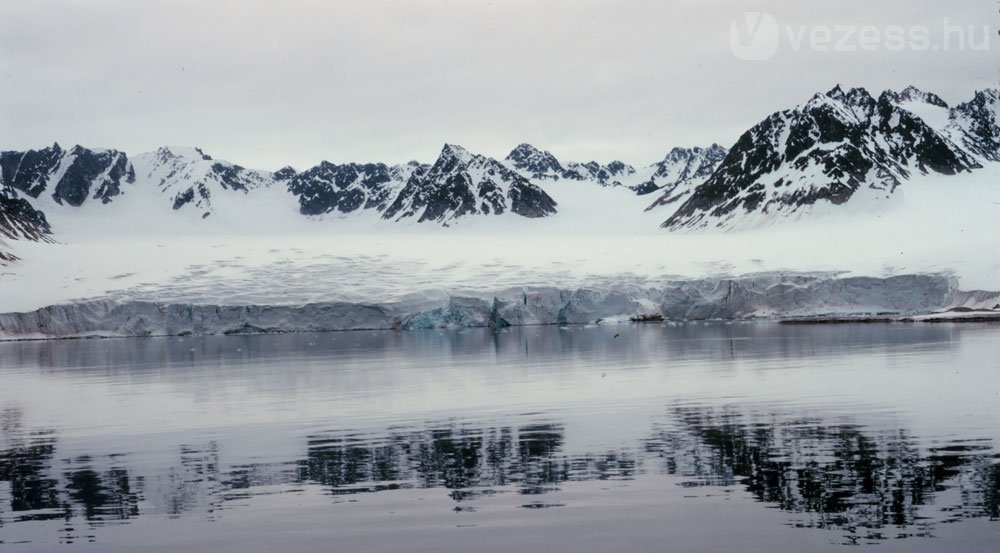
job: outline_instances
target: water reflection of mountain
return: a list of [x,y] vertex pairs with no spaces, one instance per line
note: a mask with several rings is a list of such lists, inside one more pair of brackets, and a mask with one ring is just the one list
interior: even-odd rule
[[965,441],[921,450],[916,439],[904,430],[879,431],[847,423],[830,423],[818,419],[785,417],[772,414],[685,407],[672,409],[669,423],[655,430],[644,446],[646,453],[660,457],[660,471],[689,478],[691,485],[742,486],[759,501],[772,504],[786,511],[802,515],[793,522],[799,526],[856,530],[914,527],[917,535],[936,520],[920,509],[933,504],[942,514],[937,520],[984,517],[996,520],[1000,515],[1000,461],[990,442]]
[[637,462],[634,454],[615,452],[578,456],[565,456],[560,453],[564,435],[562,425],[543,423],[519,427],[475,428],[460,426],[393,433],[373,444],[362,438],[339,435],[310,438],[308,458],[299,462],[299,480],[332,485],[334,493],[355,493],[388,486],[409,485],[423,487],[441,487],[454,490],[453,497],[460,500],[487,487],[515,486],[522,494],[539,494],[564,481],[627,478],[634,476]]
[[687,485],[742,487],[759,501],[790,513],[791,524],[807,527],[878,531],[896,529],[891,536],[924,534],[936,523],[962,518],[1000,518],[1000,461],[991,443],[965,441],[924,449],[904,430],[878,430],[843,422],[706,407],[672,407],[637,448],[573,456],[563,454],[564,428],[560,423],[537,421],[515,425],[429,424],[420,428],[395,428],[376,435],[339,431],[310,436],[304,458],[278,463],[237,463],[222,458],[217,443],[179,447],[177,459],[165,460],[154,473],[140,474],[130,467],[129,455],[109,454],[60,459],[55,433],[22,428],[16,411],[3,412],[0,457],[0,523],[47,519],[84,520],[93,526],[153,514],[212,517],[231,501],[253,495],[263,488],[288,490],[310,484],[325,486],[333,496],[368,493],[403,487],[444,488],[457,503],[512,489],[523,494],[543,494],[574,480],[628,479],[641,472],[683,476]]
[[[53,430],[25,432],[21,424],[21,415],[17,410],[9,409],[0,413],[0,483],[9,485],[9,501],[0,502],[0,522],[14,520],[18,521],[68,519],[80,516],[90,521],[125,520],[139,515],[138,505],[139,497],[133,489],[135,482],[126,468],[114,467],[99,472],[92,469],[90,457],[56,460],[57,441]],[[8,505],[13,516],[3,514]]]

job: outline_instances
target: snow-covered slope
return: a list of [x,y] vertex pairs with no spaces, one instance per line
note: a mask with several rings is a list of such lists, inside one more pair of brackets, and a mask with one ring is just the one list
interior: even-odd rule
[[254,190],[271,186],[274,181],[272,173],[252,170],[228,162],[215,160],[198,148],[162,147],[155,152],[134,156],[133,162],[138,187],[152,187],[163,195],[173,210],[194,210],[204,219],[213,213],[213,198],[226,194],[248,194]]

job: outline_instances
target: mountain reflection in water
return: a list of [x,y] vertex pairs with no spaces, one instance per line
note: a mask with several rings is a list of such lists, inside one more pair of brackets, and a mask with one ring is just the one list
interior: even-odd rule
[[[967,519],[1000,520],[1000,455],[992,437],[961,431],[948,440],[918,436],[898,423],[878,424],[843,410],[817,411],[799,402],[776,403],[755,397],[662,397],[637,431],[639,439],[581,450],[567,447],[568,424],[559,410],[461,413],[443,418],[399,419],[390,424],[357,426],[312,420],[313,429],[294,436],[302,455],[276,459],[267,450],[229,452],[226,432],[194,433],[185,441],[183,427],[170,453],[146,451],[132,443],[103,437],[98,447],[74,443],[71,454],[63,452],[63,441],[74,437],[59,428],[26,424],[28,403],[8,399],[0,405],[0,528],[30,522],[58,521],[63,543],[95,539],[94,529],[151,516],[212,518],[255,495],[292,493],[306,486],[320,486],[335,504],[355,496],[401,489],[441,489],[448,493],[457,512],[497,494],[522,494],[525,508],[560,506],[544,497],[572,482],[630,480],[643,476],[670,476],[683,486],[741,489],[761,504],[781,510],[790,526],[837,530],[877,538],[931,536],[937,525]],[[746,325],[640,330],[619,340],[602,329],[569,333],[555,329],[507,334],[428,333],[420,336],[392,333],[359,333],[310,351],[310,336],[282,337],[284,348],[309,350],[312,356],[345,364],[374,351],[379,364],[395,366],[394,357],[431,355],[430,364],[442,363],[428,352],[447,351],[452,365],[514,363],[519,359],[533,359],[530,375],[566,370],[550,364],[586,361],[586,374],[619,364],[650,371],[650,361],[700,360],[723,372],[733,370],[724,363],[748,358],[765,365],[775,359],[838,358],[865,329],[847,328],[818,331]],[[82,374],[114,382],[121,377],[167,379],[184,389],[176,371],[203,367],[211,373],[252,359],[269,366],[280,361],[283,349],[267,347],[276,337],[246,337],[198,344],[129,340],[6,347],[5,359],[17,358],[13,366],[40,370],[50,380]],[[952,351],[963,339],[946,326],[904,334],[876,329],[865,346],[877,350]],[[565,373],[568,387],[583,377]],[[285,432],[263,426],[261,432]]]
[[[180,446],[175,464],[155,475],[135,474],[128,469],[128,456],[104,453],[67,459],[56,458],[57,443],[52,431],[26,430],[16,425],[16,413],[3,412],[3,449],[0,453],[0,482],[8,484],[2,518],[5,524],[28,520],[79,519],[98,524],[141,517],[140,504],[147,503],[156,511],[179,517],[192,511],[207,516],[260,487],[322,485],[335,497],[411,487],[447,489],[457,505],[510,487],[524,495],[541,495],[569,481],[632,479],[638,472],[682,476],[689,486],[741,486],[760,501],[795,515],[790,523],[805,527],[851,529],[911,528],[914,535],[926,535],[935,523],[967,518],[1000,519],[1000,457],[989,442],[963,441],[922,450],[905,430],[878,433],[856,425],[828,425],[819,420],[799,419],[781,414],[751,415],[705,407],[669,407],[669,416],[654,422],[650,435],[634,448],[571,456],[562,454],[563,428],[559,423],[481,427],[457,423],[420,430],[394,429],[380,436],[338,431],[309,437],[306,457],[285,463],[239,464],[223,471],[217,444],[202,447]],[[945,505],[934,499],[943,492],[957,499]],[[919,508],[936,503],[938,517]]]

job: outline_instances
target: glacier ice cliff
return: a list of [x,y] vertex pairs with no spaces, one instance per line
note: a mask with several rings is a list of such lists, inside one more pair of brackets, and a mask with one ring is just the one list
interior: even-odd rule
[[0,339],[64,338],[73,337],[238,334],[392,329],[396,330],[565,324],[583,324],[653,315],[676,321],[874,314],[920,314],[960,306],[991,307],[1000,301],[1000,292],[960,291],[956,279],[948,275],[918,274],[883,278],[804,274],[757,274],[744,276],[665,281],[656,285],[627,283],[569,289],[557,287],[519,287],[481,293],[443,291],[385,303],[320,302],[295,305],[208,305],[131,300],[99,299],[50,306],[30,312],[0,314]]

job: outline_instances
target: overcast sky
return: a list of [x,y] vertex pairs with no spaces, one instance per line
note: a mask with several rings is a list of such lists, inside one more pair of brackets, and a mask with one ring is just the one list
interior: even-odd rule
[[[502,157],[517,143],[528,141],[567,160],[653,162],[674,145],[729,144],[766,114],[804,102],[814,93],[840,83],[877,90],[914,84],[958,103],[977,89],[998,86],[999,19],[995,0],[865,0],[756,2],[745,0],[657,0],[643,1],[547,0],[251,1],[66,1],[28,0],[0,2],[0,149],[38,148],[56,142],[143,152],[164,144],[200,146],[213,156],[256,168],[274,169],[287,164],[303,169],[317,162],[433,160],[444,142],[458,143],[474,151]],[[792,48],[785,37],[774,59],[742,62],[729,47],[732,21],[746,25],[745,10],[771,13],[782,29],[841,25],[928,27],[935,41],[945,22],[968,29],[980,47],[989,26],[989,51],[962,51],[953,32],[949,51],[877,48],[873,51],[835,52]]]

